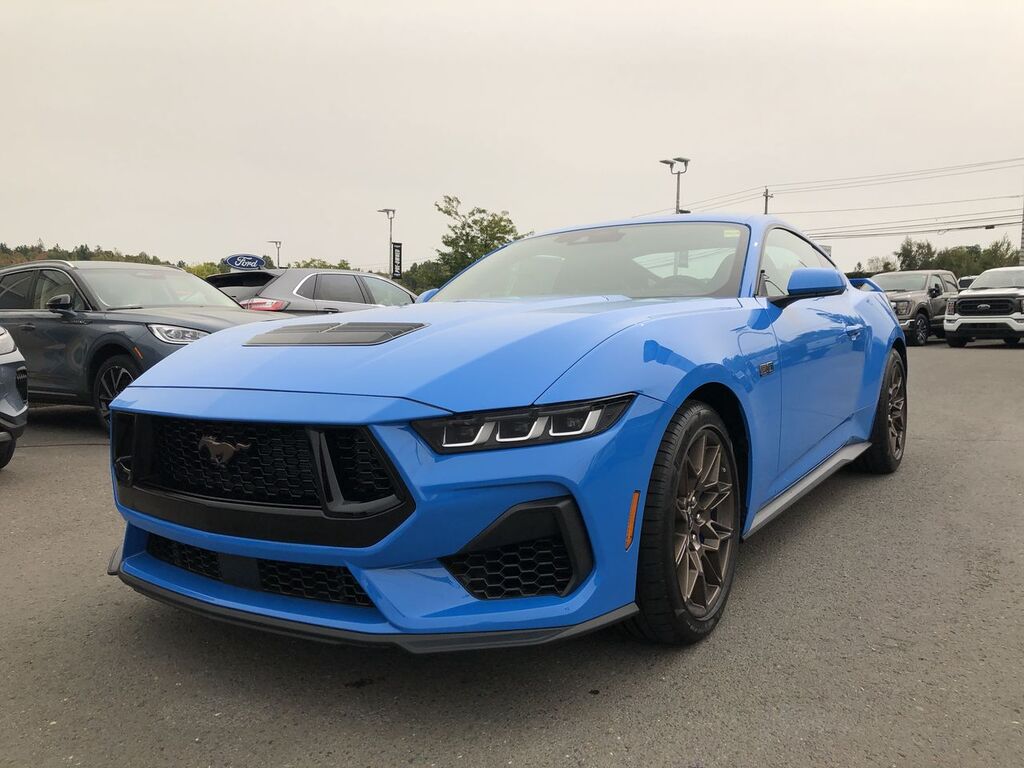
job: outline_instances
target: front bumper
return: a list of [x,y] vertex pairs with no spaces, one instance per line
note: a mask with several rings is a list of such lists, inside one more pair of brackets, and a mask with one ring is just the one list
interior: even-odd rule
[[[131,387],[118,403],[122,410],[199,418],[244,419],[255,413],[273,413],[294,423],[367,424],[404,482],[415,504],[412,513],[378,542],[360,547],[250,538],[181,525],[131,507],[114,490],[118,508],[128,524],[124,544],[109,569],[141,593],[219,618],[280,632],[333,641],[397,645],[418,652],[544,643],[568,637],[618,621],[634,612],[637,544],[624,548],[632,493],[645,491],[666,415],[661,402],[640,396],[611,430],[587,439],[556,444],[444,456],[435,455],[409,426],[412,404],[383,398],[210,390],[162,390]],[[571,498],[578,509],[593,558],[588,574],[567,593],[482,599],[473,595],[443,562],[479,537],[510,508],[552,498]],[[349,571],[372,601],[372,607],[355,607],[261,591],[191,573],[154,558],[146,549],[151,534],[228,556],[343,567]],[[372,411],[362,410],[368,401],[373,401]]]
[[21,437],[26,427],[28,406],[22,390],[26,388],[24,357],[16,350],[8,354],[0,355],[0,443]]
[[972,316],[968,317],[960,316],[947,317],[943,325],[947,337],[985,339],[1024,338],[1024,314],[1018,313],[1013,315],[999,316]]

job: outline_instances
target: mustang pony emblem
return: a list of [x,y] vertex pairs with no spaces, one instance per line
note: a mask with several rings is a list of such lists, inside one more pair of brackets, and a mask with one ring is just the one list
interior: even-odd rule
[[198,449],[201,456],[217,467],[223,467],[230,463],[237,454],[247,451],[251,448],[251,443],[231,443],[218,440],[210,436],[203,436],[198,443]]

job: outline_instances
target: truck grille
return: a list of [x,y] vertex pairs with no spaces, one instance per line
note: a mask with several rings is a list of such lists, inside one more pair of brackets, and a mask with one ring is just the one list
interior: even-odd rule
[[957,300],[956,305],[957,313],[962,316],[1002,316],[1012,314],[1015,309],[1015,301],[1008,298],[968,298]]
[[[149,534],[146,551],[155,558],[176,567],[207,578],[241,587],[287,596],[361,607],[373,607],[373,603],[365,591],[347,568],[341,566],[308,564],[224,555],[213,551],[171,540],[155,534]],[[230,560],[230,567],[226,562],[222,568],[222,560]]]

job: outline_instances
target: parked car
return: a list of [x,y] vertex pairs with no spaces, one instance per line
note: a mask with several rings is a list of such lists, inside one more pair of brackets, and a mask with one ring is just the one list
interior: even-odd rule
[[968,276],[964,276],[959,278],[958,283],[958,287],[962,290],[971,286],[973,282],[977,277],[976,275],[972,275]]
[[957,278],[950,272],[942,270],[914,270],[875,274],[871,279],[886,292],[892,308],[898,317],[901,328],[905,331],[908,345],[925,345],[930,335],[942,337],[944,333],[943,322],[948,299],[958,294]]
[[950,300],[946,309],[944,326],[947,343],[953,347],[963,347],[970,341],[977,339],[1001,339],[1008,345],[1018,345],[1024,335],[1024,266],[989,269],[978,276],[969,289],[962,291],[955,300]]
[[238,303],[257,295],[263,287],[284,273],[285,269],[262,269],[258,270],[235,271],[210,275],[205,279]]
[[629,220],[526,237],[495,251],[413,306],[372,309],[332,322],[311,318],[232,329],[201,340],[144,374],[114,402],[112,450],[115,500],[128,528],[107,569],[145,595],[228,621],[312,638],[399,645],[420,652],[549,642],[624,620],[640,638],[667,643],[693,643],[710,633],[724,611],[741,542],[841,466],[856,460],[868,472],[893,473],[904,456],[907,425],[905,338],[883,292],[857,290],[814,244],[775,218],[686,215]]
[[0,327],[0,469],[4,468],[13,458],[18,438],[23,434],[27,419],[27,372],[23,357],[20,353],[12,336],[5,328]]
[[[286,311],[290,314],[344,312],[366,309],[370,306],[401,306],[413,303],[417,295],[388,279],[372,274],[343,270],[300,268],[289,268],[265,284],[251,297],[240,300],[242,306],[251,310],[274,311]],[[208,278],[211,283],[220,287],[228,276],[221,275]]]
[[0,270],[0,324],[8,329],[26,359],[29,376],[29,395],[34,402],[91,405],[105,424],[110,401],[134,379],[168,355],[195,340],[226,327],[268,319],[265,314],[247,311],[204,281],[178,268],[118,262],[84,261],[34,261]]

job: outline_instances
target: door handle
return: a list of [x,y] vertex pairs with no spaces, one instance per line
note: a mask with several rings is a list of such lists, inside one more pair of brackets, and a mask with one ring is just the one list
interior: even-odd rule
[[338,308],[328,307],[323,310],[326,313],[337,313],[341,311]]
[[21,325],[20,324],[19,329],[25,331],[34,331],[36,328],[35,324],[31,323],[25,323]]
[[846,325],[846,334],[852,339],[858,338],[861,333],[864,329],[864,325]]

